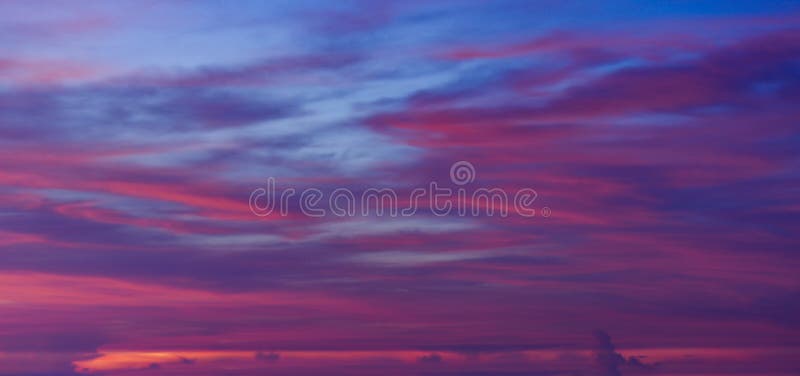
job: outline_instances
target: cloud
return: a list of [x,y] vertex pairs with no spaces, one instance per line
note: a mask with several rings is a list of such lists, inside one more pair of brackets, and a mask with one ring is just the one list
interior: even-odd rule
[[4,84],[19,88],[24,88],[61,85],[71,83],[87,81],[100,77],[104,72],[103,67],[94,67],[90,63],[65,60],[48,60],[44,59],[38,60],[33,59],[27,60],[4,58],[0,55],[0,84]]
[[427,363],[432,364],[441,363],[443,360],[441,356],[437,353],[431,353],[431,354],[420,356],[417,360],[418,362],[423,363]]
[[605,332],[597,329],[594,333],[595,342],[593,351],[594,353],[594,359],[596,367],[595,374],[599,376],[621,376],[620,367],[627,365],[636,367],[642,369],[651,369],[655,366],[644,363],[639,357],[633,357],[626,358],[621,354],[617,352],[611,340],[611,337]]
[[[107,352],[91,364],[122,370],[131,361],[140,373],[151,363],[164,365],[157,373],[171,374],[195,361],[192,374],[263,374],[263,368],[292,368],[298,374],[408,374],[419,369],[454,374],[569,374],[594,362],[596,374],[613,375],[647,369],[689,346],[703,347],[685,367],[721,374],[748,361],[753,374],[766,364],[778,373],[791,374],[787,331],[797,327],[796,265],[790,262],[798,243],[798,109],[800,44],[795,30],[743,16],[707,35],[626,14],[623,21],[592,5],[592,23],[572,24],[541,4],[468,5],[469,12],[451,2],[429,5],[348,4],[314,7],[312,20],[282,16],[309,13],[251,3],[232,6],[182,1],[172,5],[146,4],[142,14],[123,7],[125,27],[97,34],[91,24],[52,28],[23,18],[57,13],[65,5],[20,6],[20,22],[63,40],[44,49],[1,33],[0,105],[0,311],[0,374],[63,374],[72,360]],[[247,197],[268,175],[295,187],[346,188],[357,193],[376,185],[404,192],[432,181],[448,182],[448,169],[456,160],[468,160],[478,168],[474,185],[536,189],[539,204],[553,208],[551,218],[448,217],[312,219],[301,216],[255,218],[247,209]],[[600,326],[624,321],[614,334],[637,346],[636,356],[623,357],[605,332],[596,334],[593,358],[584,356],[585,327]],[[108,67],[115,79],[98,79]],[[285,48],[275,48],[273,39],[286,40]],[[547,31],[553,21],[562,31]]]
[[174,72],[145,72],[119,77],[113,80],[116,84],[150,87],[191,88],[248,87],[256,87],[305,84],[312,85],[324,85],[326,80],[330,79],[329,74],[341,74],[346,69],[361,63],[364,59],[359,54],[343,52],[315,53],[284,56],[266,59],[244,64],[231,66],[212,66]]
[[281,357],[279,353],[273,352],[266,353],[262,352],[257,352],[255,355],[255,359],[260,361],[269,362],[277,362]]
[[[87,86],[79,88],[58,88],[45,91],[0,91],[0,133],[28,141],[36,140],[41,141],[49,140],[69,141],[79,134],[92,139],[100,137],[112,138],[124,130],[134,128],[138,130],[137,138],[155,133],[166,135],[177,132],[238,127],[294,116],[299,113],[298,107],[290,103],[261,97],[217,90],[177,89],[166,87],[132,88],[101,86]],[[49,132],[34,132],[46,125]]]
[[597,367],[597,376],[621,376],[619,367],[627,362],[621,354],[617,353],[609,335],[603,331],[597,330],[594,334],[595,341],[594,356]]

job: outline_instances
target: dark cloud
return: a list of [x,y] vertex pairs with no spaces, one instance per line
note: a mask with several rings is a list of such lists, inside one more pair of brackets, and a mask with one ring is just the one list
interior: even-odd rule
[[[300,113],[299,104],[256,95],[216,89],[168,87],[132,87],[95,85],[76,88],[53,88],[46,90],[0,91],[0,133],[21,140],[52,140],[69,141],[84,140],[88,137],[106,137],[116,135],[121,131],[135,129],[143,135],[149,132],[169,132],[239,127],[266,121],[294,116]],[[46,127],[47,132],[40,131]]]
[[34,327],[30,327],[25,336],[20,336],[15,338],[5,337],[0,338],[0,351],[43,352],[84,353],[93,353],[102,345],[110,341],[108,336],[99,332],[93,332],[89,330],[62,331],[48,331],[44,332]]
[[418,362],[423,363],[441,363],[442,361],[442,357],[437,353],[430,353],[432,354],[425,355],[418,358]]
[[609,335],[605,331],[596,330],[594,334],[595,341],[594,356],[597,367],[597,376],[621,376],[619,367],[627,362],[621,354],[617,353]]
[[269,362],[275,362],[279,360],[280,360],[280,354],[275,352],[271,352],[267,353],[263,352],[257,352],[255,355],[255,359],[260,361]]
[[269,86],[274,85],[302,82],[299,75],[308,77],[326,74],[337,74],[364,61],[364,57],[356,53],[342,52],[322,52],[313,54],[286,56],[233,66],[206,67],[193,70],[165,74],[146,73],[115,79],[115,83],[140,87],[201,88]]
[[595,342],[593,351],[596,368],[595,373],[598,376],[621,376],[620,367],[627,365],[642,369],[651,369],[655,366],[644,363],[640,357],[633,357],[626,358],[616,351],[615,347],[612,342],[610,336],[605,332],[597,329],[594,333]]

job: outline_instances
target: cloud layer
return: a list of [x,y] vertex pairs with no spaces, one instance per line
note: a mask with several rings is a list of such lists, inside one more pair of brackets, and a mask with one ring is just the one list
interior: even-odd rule
[[[792,4],[755,2],[640,5],[620,0],[601,5],[506,1],[486,3],[440,2],[304,4],[119,2],[112,6],[46,2],[0,4],[0,296],[0,375],[244,375],[447,375],[794,374],[800,349],[798,258],[800,149],[800,13]],[[470,161],[478,171],[471,187],[535,188],[537,205],[553,209],[550,217],[448,216],[309,218],[292,206],[288,216],[256,217],[248,208],[249,193],[274,176],[280,185],[324,190],[392,188],[403,194],[434,181],[449,184],[449,168],[456,161]]]

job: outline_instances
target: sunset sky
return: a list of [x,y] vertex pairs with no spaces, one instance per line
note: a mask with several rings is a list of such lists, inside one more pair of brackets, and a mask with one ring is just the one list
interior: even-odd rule
[[[27,1],[0,1],[0,376],[257,376],[384,376],[799,375],[800,363],[800,2],[792,1],[155,1]],[[476,171],[467,188],[534,189],[537,216],[441,215],[425,209],[411,216],[366,215],[309,217],[293,204],[286,215],[255,216],[249,205],[250,194],[273,177],[280,188],[363,191],[388,187],[402,196],[433,181],[453,189],[450,166],[467,160]]]

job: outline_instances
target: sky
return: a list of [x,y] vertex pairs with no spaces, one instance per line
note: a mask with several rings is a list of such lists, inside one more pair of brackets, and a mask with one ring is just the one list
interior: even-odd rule
[[[800,3],[795,1],[311,1],[0,1],[0,376],[321,375],[543,376],[696,375],[796,375],[800,373],[800,72]],[[282,191],[392,189],[404,200],[416,187],[497,188],[505,192],[535,190],[534,215],[419,211],[411,215],[308,215],[297,201],[283,211],[261,215],[252,209],[252,195],[272,178]],[[450,170],[457,163],[471,167],[469,183],[456,182]]]

